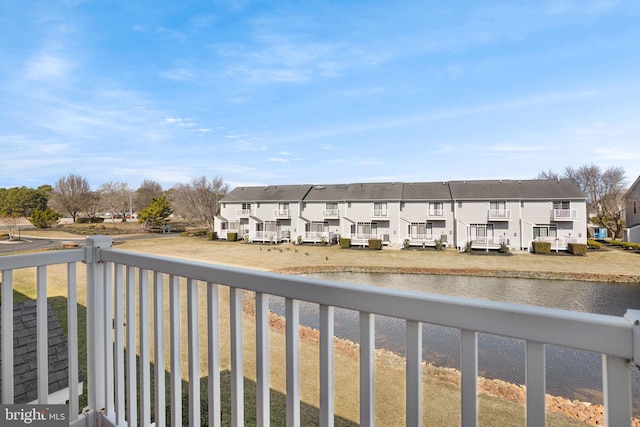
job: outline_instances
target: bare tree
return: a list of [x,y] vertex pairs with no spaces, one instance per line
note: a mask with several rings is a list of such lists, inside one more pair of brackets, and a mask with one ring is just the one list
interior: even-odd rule
[[83,212],[87,218],[92,218],[92,219],[97,217],[100,210],[101,198],[99,191],[91,191],[86,195],[85,199],[84,208]]
[[149,180],[145,179],[141,184],[139,188],[135,191],[134,200],[134,204],[137,211],[143,211],[153,200],[158,198],[163,195],[163,190],[161,185],[157,181]]
[[[99,190],[100,196],[100,206],[112,214],[111,217],[112,223],[114,220],[114,213],[119,213],[117,214],[125,213],[130,209],[133,193],[129,188],[127,183],[109,182],[101,185]],[[122,222],[126,221],[126,216],[123,214]]]
[[90,187],[88,181],[79,175],[71,174],[69,176],[60,178],[55,184],[51,193],[51,197],[49,203],[54,210],[67,213],[72,217],[75,222],[80,212],[86,211],[90,201],[91,193]]
[[199,178],[195,178],[188,184],[176,184],[172,192],[173,202],[177,214],[189,219],[197,219],[202,221],[206,224],[209,231],[214,231],[214,220],[219,211],[219,202],[222,197],[228,193],[229,187],[221,177],[216,177],[210,180],[203,176]]
[[4,224],[7,228],[10,240],[17,240],[15,237],[15,230],[20,222],[22,216],[15,214],[2,214],[0,217],[0,223]]
[[545,171],[542,171],[538,174],[537,179],[542,179],[557,180],[561,178],[560,174],[556,172],[552,169],[551,168]]
[[611,166],[603,172],[598,165],[591,164],[582,166],[577,169],[566,167],[563,173],[564,177],[575,183],[588,196],[588,208],[593,217],[591,221],[608,229],[608,234],[616,238],[621,237],[624,226],[623,210],[626,181],[624,168]]

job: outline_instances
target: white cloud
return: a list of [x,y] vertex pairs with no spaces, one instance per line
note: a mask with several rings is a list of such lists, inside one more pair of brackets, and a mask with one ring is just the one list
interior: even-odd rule
[[33,58],[26,63],[26,75],[28,79],[35,80],[46,80],[65,78],[73,66],[71,62],[59,56],[46,53]]
[[193,80],[197,77],[194,73],[187,69],[183,68],[177,68],[179,69],[174,69],[159,73],[160,77],[170,80],[179,81],[184,81]]

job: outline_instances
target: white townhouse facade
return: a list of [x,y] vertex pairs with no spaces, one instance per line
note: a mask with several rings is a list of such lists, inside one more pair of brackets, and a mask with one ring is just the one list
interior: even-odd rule
[[435,183],[407,183],[403,185],[403,195],[399,207],[399,226],[398,241],[404,246],[435,246],[437,241],[441,242],[444,246],[452,246],[455,228],[453,204],[451,196],[450,188],[447,182]]
[[626,193],[624,197],[625,205],[625,218],[626,226],[624,229],[624,241],[638,243],[640,243],[640,178],[639,176]]
[[470,241],[473,248],[499,248],[503,243],[513,249],[530,250],[532,241],[549,241],[553,250],[566,250],[569,243],[587,243],[587,215],[585,194],[569,180],[483,180],[481,181],[449,181],[454,209],[456,246],[463,247]]
[[532,241],[550,241],[553,250],[566,250],[569,243],[586,243],[587,236],[586,196],[569,180],[482,180],[466,181],[404,183],[397,182],[318,185],[296,185],[235,188],[221,202],[221,212],[216,225],[217,237],[225,239],[228,231],[237,231],[240,239],[259,242],[271,242],[292,241],[302,243],[335,242],[338,237],[350,238],[352,245],[366,246],[370,238],[382,239],[383,244],[395,247],[408,246],[435,246],[439,244],[462,249],[470,245],[474,248],[497,249],[504,245],[512,249],[530,250]]
[[238,187],[225,196],[221,202],[220,213],[216,218],[215,230],[219,239],[227,239],[228,232],[237,232],[238,239],[246,239],[257,242],[268,242],[277,243],[285,241],[290,241],[298,230],[303,200],[312,185],[278,185],[276,186],[254,187]]

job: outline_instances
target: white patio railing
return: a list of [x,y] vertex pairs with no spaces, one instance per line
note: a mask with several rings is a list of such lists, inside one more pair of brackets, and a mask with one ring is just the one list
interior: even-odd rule
[[[199,340],[205,339],[208,347],[208,425],[220,425],[220,377],[219,288],[229,289],[232,425],[244,424],[242,317],[243,290],[255,291],[256,361],[256,418],[258,426],[270,425],[268,312],[269,294],[285,297],[286,330],[286,425],[300,426],[299,301],[310,301],[320,306],[320,426],[333,426],[334,413],[333,316],[336,306],[360,312],[360,425],[374,426],[374,368],[375,316],[382,315],[406,320],[406,425],[418,426],[423,424],[422,324],[429,323],[461,329],[461,413],[463,426],[476,426],[478,414],[478,333],[486,333],[526,340],[526,421],[528,426],[545,426],[545,345],[563,346],[602,354],[604,403],[607,426],[623,426],[632,424],[631,363],[640,364],[640,311],[628,310],[624,317],[600,315],[354,285],[212,265],[112,249],[110,237],[98,236],[87,238],[87,246],[82,249],[0,257],[2,276],[2,403],[13,403],[13,362],[12,308],[13,272],[18,269],[35,267],[38,309],[38,387],[40,403],[47,403],[46,307],[48,267],[59,263],[67,268],[70,373],[78,372],[76,292],[76,267],[80,261],[86,263],[87,355],[88,404],[80,416],[75,390],[70,391],[70,426],[112,426],[155,425],[182,425],[182,410],[188,411],[189,425],[201,425]],[[183,408],[181,391],[181,353],[188,355],[188,408]],[[187,348],[181,348],[181,311],[186,314]],[[199,288],[206,288],[206,313],[199,313]],[[165,384],[165,347],[169,347],[170,387]],[[197,330],[202,319],[206,319],[208,335],[201,337]],[[153,339],[154,376],[151,380],[151,339]],[[165,408],[165,394],[170,392],[170,404]],[[186,291],[186,301],[180,301],[180,291]],[[148,313],[153,306],[153,319],[140,313]],[[72,389],[78,378],[70,379]],[[170,409],[170,420],[164,421]]]
[[488,214],[488,220],[498,221],[503,220],[510,220],[512,216],[511,213],[511,209],[489,209]]
[[573,221],[578,219],[578,211],[575,209],[552,209],[552,219],[556,221]]

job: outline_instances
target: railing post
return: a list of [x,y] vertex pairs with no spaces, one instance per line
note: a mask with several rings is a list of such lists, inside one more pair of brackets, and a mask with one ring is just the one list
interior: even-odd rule
[[105,339],[107,332],[107,326],[105,322],[105,313],[104,304],[106,292],[104,277],[105,268],[100,257],[100,250],[112,247],[112,238],[100,235],[87,237],[85,249],[85,262],[87,266],[86,280],[87,280],[86,310],[87,316],[86,322],[87,328],[87,376],[88,410],[83,411],[87,413],[92,412],[98,416],[106,406],[106,382],[113,379],[106,378]]
[[640,369],[640,310],[627,310],[624,316],[632,325],[633,335],[633,358],[632,362]]

